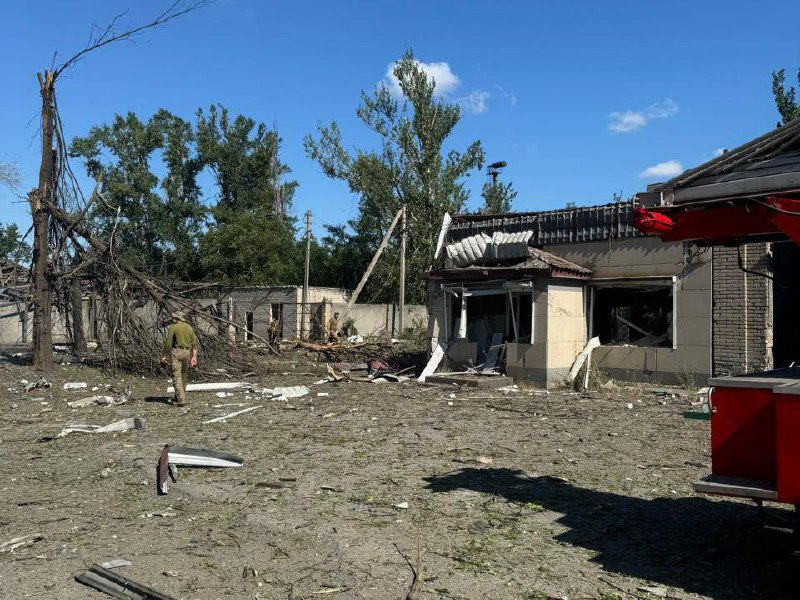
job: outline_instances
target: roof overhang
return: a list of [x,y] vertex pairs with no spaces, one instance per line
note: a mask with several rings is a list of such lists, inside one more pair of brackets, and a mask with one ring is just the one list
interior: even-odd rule
[[584,280],[589,279],[590,274],[583,274],[555,268],[546,268],[482,267],[465,268],[445,269],[430,271],[427,275],[429,279],[436,280],[472,282],[477,281],[506,280],[527,280],[538,277],[547,277]]

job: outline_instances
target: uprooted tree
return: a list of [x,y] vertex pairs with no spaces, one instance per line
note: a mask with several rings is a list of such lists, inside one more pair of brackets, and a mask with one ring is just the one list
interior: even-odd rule
[[[120,31],[116,28],[121,15],[117,17],[104,29],[94,27],[87,46],[59,65],[38,74],[42,102],[41,117],[42,144],[38,186],[28,194],[34,233],[32,259],[34,320],[33,363],[39,370],[50,371],[53,365],[52,313],[54,305],[64,320],[76,348],[80,348],[83,327],[79,321],[82,314],[82,292],[74,283],[91,272],[94,296],[102,299],[106,339],[101,353],[111,367],[146,369],[159,353],[157,327],[159,315],[176,308],[181,308],[207,320],[212,326],[200,327],[201,343],[206,345],[206,355],[215,358],[206,365],[224,364],[233,360],[227,335],[220,335],[219,329],[235,326],[220,315],[202,311],[191,300],[193,289],[175,290],[165,283],[149,277],[127,263],[124,257],[115,255],[116,220],[111,223],[107,241],[99,240],[83,222],[94,202],[106,203],[103,194],[103,182],[99,180],[94,193],[86,200],[70,167],[57,100],[56,86],[59,76],[91,52],[115,42],[132,39],[143,31],[160,26],[206,5],[208,0],[189,2],[177,0],[150,22]],[[141,314],[142,296],[150,303],[151,321]]]

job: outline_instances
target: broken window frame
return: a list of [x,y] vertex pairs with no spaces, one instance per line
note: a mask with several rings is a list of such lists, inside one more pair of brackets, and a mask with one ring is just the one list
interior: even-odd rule
[[[503,333],[505,338],[512,334],[514,338],[507,341],[519,342],[520,319],[519,302],[521,294],[530,294],[531,302],[530,341],[522,342],[533,344],[535,340],[535,289],[534,279],[530,280],[514,281],[501,280],[468,284],[461,283],[453,284],[442,284],[444,312],[444,338],[448,342],[467,339],[467,304],[469,298],[493,295],[504,295],[506,299],[505,307],[506,311],[506,329]],[[453,297],[461,299],[460,315],[458,319],[453,320],[450,307]],[[450,331],[451,326],[458,323],[458,331]]]
[[[671,349],[678,349],[678,326],[677,296],[679,285],[678,276],[668,276],[638,277],[597,279],[587,282],[586,287],[588,291],[587,300],[587,331],[588,339],[594,338],[594,317],[596,302],[596,294],[598,289],[628,289],[662,287],[670,289],[672,307],[671,328]],[[614,343],[602,344],[612,346],[621,346],[622,344]],[[634,343],[630,346],[637,347]]]

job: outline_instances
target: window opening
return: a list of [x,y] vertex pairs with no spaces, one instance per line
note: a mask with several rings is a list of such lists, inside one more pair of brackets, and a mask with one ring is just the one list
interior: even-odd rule
[[627,287],[598,287],[595,292],[592,319],[592,335],[599,336],[601,344],[658,347],[672,347],[673,335],[673,300],[672,287],[660,286],[631,286]]

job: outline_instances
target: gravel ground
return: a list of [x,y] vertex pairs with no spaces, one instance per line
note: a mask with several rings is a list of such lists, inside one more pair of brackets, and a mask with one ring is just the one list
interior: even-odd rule
[[[310,395],[281,403],[243,392],[221,399],[210,393],[190,393],[188,408],[176,408],[153,395],[164,394],[167,379],[111,378],[83,365],[58,365],[49,388],[25,392],[21,381],[39,379],[31,369],[0,360],[0,443],[2,462],[0,541],[37,533],[42,539],[0,556],[0,598],[82,599],[108,597],[76,583],[73,577],[91,564],[119,558],[133,561],[116,572],[180,599],[407,598],[415,572],[419,573],[415,598],[488,599],[604,598],[797,598],[798,592],[789,577],[796,567],[788,528],[793,513],[778,505],[761,509],[747,503],[696,496],[690,483],[709,472],[709,422],[683,419],[688,397],[650,394],[645,387],[620,387],[583,394],[521,389],[509,392],[404,384],[347,383],[315,385],[325,366],[286,359],[284,373],[252,382],[263,386],[308,385]],[[156,496],[154,466],[166,443],[233,452],[245,458],[243,469],[182,468],[167,496]],[[68,422],[101,425],[126,417],[141,417],[145,428],[125,433],[57,435]],[[131,392],[128,403],[110,407],[70,408],[66,403],[93,393]],[[244,407],[219,404],[241,404],[261,407],[225,422],[203,425],[203,421]],[[86,390],[63,391],[65,381],[87,381]]]

